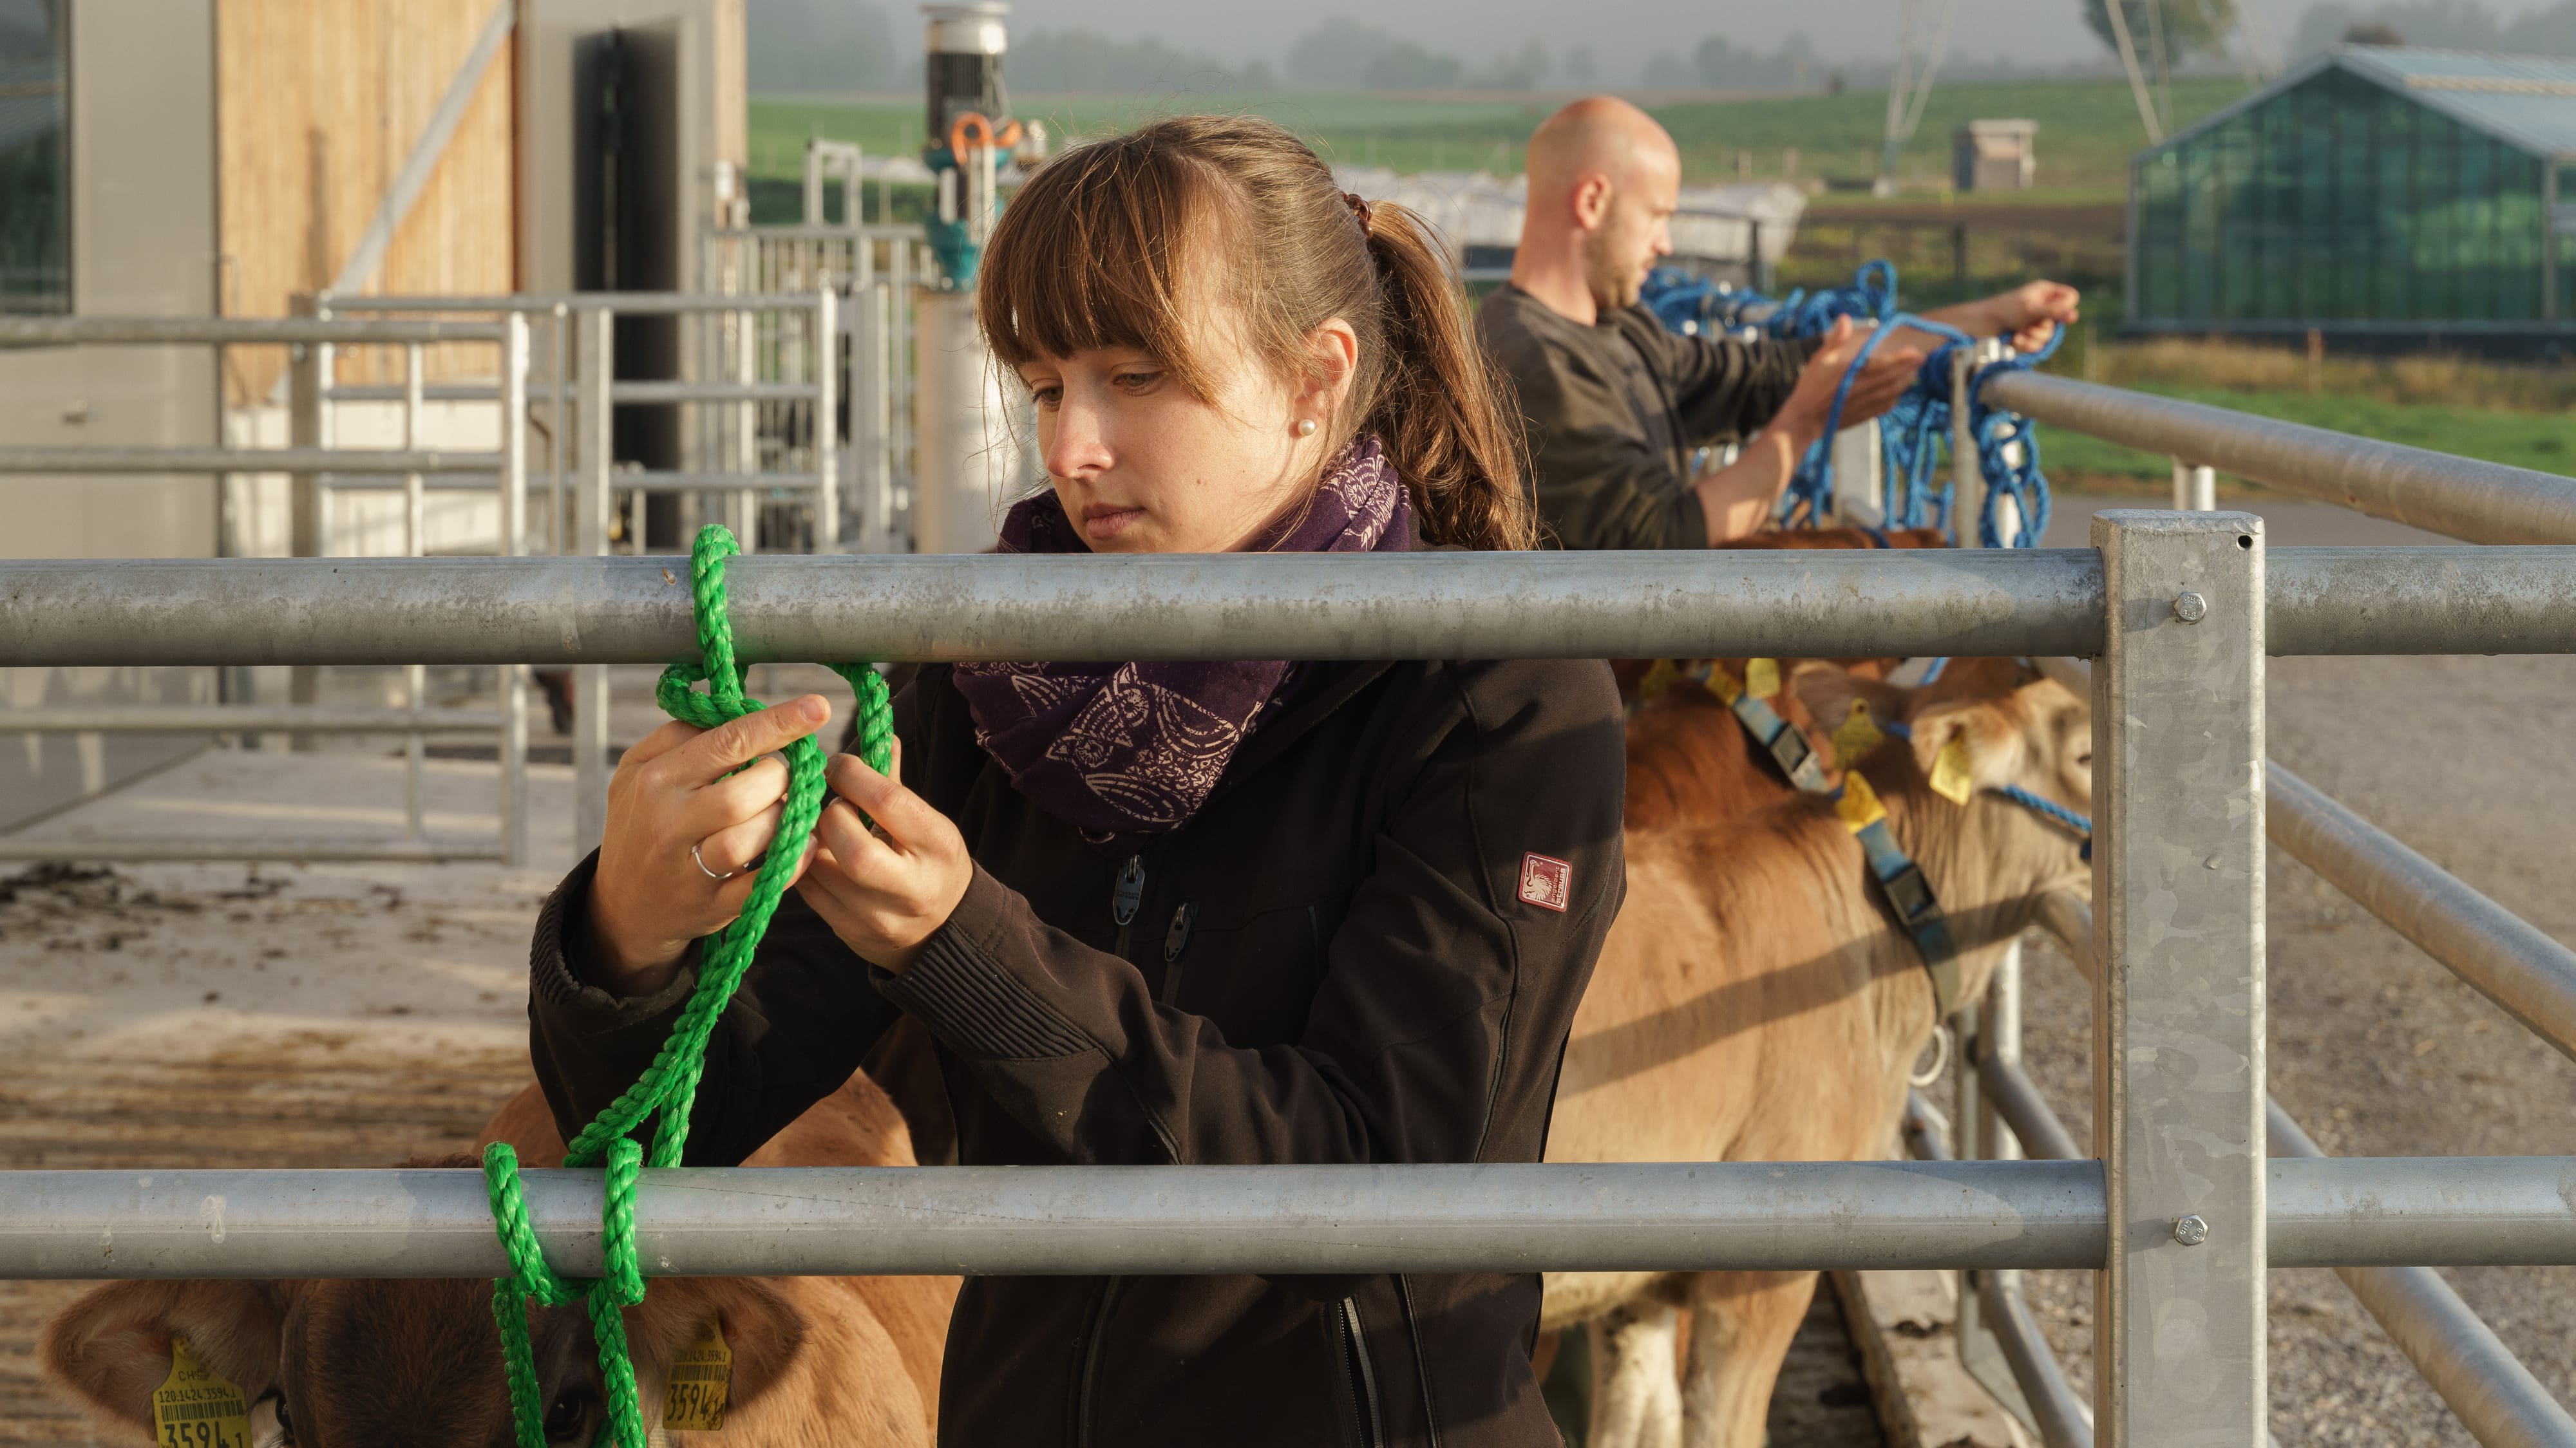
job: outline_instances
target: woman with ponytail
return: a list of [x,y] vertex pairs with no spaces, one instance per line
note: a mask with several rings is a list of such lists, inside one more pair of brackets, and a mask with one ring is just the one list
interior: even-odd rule
[[[1567,1029],[1621,897],[1621,722],[1608,670],[1599,661],[1107,662],[926,666],[895,702],[900,750],[893,778],[841,755],[810,861],[710,1044],[687,1160],[731,1164],[864,1065],[877,1066],[930,1159],[976,1164],[1340,1164],[1538,1162]],[[1005,552],[1104,553],[1528,548],[1535,534],[1511,435],[1436,241],[1402,208],[1344,195],[1309,149],[1258,119],[1185,117],[1072,149],[1040,168],[1000,218],[984,260],[977,301],[996,356],[1032,397],[1050,487],[1010,508],[1000,530]],[[942,1442],[979,1445],[1342,1444],[1482,1448],[1557,1442],[1529,1369],[1541,1289],[1534,1273],[1344,1277],[975,1278],[964,1285],[950,1330],[938,1416]],[[639,1075],[693,983],[693,941],[726,922],[741,897],[720,875],[766,847],[784,771],[752,759],[822,725],[823,701],[806,698],[700,736],[671,724],[620,765],[604,846],[549,902],[534,948],[535,1058],[561,1120],[583,1122]]]

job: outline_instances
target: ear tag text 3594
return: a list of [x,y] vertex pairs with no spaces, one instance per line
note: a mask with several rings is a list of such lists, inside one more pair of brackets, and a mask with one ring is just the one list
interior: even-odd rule
[[675,1358],[665,1393],[662,1420],[664,1428],[686,1431],[721,1431],[729,1401],[731,1354],[722,1334],[720,1321],[710,1317],[696,1340]]

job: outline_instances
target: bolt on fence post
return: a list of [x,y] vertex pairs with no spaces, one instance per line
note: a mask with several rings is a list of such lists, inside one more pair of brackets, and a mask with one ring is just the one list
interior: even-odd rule
[[[581,437],[575,508],[577,525],[576,550],[584,556],[605,556],[609,551],[608,532],[612,502],[613,411],[610,397],[614,363],[614,313],[598,306],[583,315],[579,410]],[[574,853],[585,854],[599,843],[604,831],[608,769],[608,670],[606,665],[584,664],[574,669]]]
[[[2095,1147],[2105,1164],[2110,1242],[2095,1308],[2096,1427],[2104,1445],[2244,1445],[2264,1442],[2266,1220],[2263,782],[2264,524],[2251,514],[2117,510],[2095,515],[2091,538],[2104,559],[2106,650],[2093,675],[2096,936]],[[2174,604],[2186,592],[2204,601],[2194,622]]]

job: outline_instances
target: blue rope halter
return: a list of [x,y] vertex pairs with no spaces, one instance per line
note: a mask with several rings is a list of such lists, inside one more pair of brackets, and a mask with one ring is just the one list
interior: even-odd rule
[[2093,828],[2088,816],[2017,785],[1994,786],[1993,792],[2067,828],[2083,838],[2082,859],[2089,863],[2091,856]]

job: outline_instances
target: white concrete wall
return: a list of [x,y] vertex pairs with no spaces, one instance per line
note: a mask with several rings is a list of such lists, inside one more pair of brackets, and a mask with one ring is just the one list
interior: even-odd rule
[[[218,278],[214,104],[213,0],[70,0],[71,277],[75,312],[86,315],[205,316],[216,313]],[[216,364],[211,348],[75,347],[0,352],[0,446],[209,445],[217,440]],[[41,477],[0,475],[0,558],[210,557],[216,546],[216,484],[206,477]],[[174,736],[25,734],[0,742],[0,829],[70,804],[194,750],[201,740]],[[48,703],[190,701],[213,698],[214,676],[204,669],[0,669],[0,697],[16,708]]]

